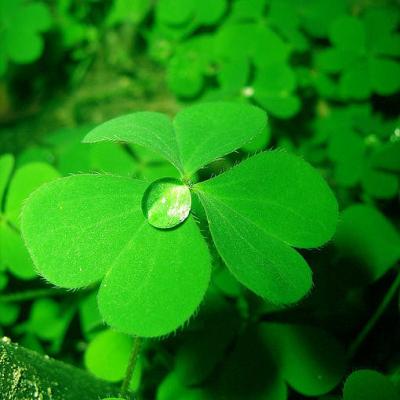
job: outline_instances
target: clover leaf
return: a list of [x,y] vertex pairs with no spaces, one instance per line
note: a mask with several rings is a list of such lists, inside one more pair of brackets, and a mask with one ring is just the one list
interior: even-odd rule
[[[319,327],[286,323],[254,324],[239,332],[234,331],[237,336],[233,342],[229,336],[219,337],[227,348],[223,354],[196,349],[193,342],[191,353],[186,341],[179,350],[174,368],[161,384],[158,390],[158,399],[188,398],[192,395],[203,394],[200,398],[259,399],[284,400],[288,398],[288,385],[298,393],[308,396],[318,396],[328,393],[338,385],[345,372],[346,363],[344,347],[333,335]],[[207,362],[213,364],[212,379],[198,381],[201,366],[209,367]],[[210,344],[216,339],[212,333],[200,330],[197,334]],[[182,357],[183,347],[191,357]],[[218,367],[223,363],[223,368]]]
[[211,69],[211,55],[209,50],[212,45],[212,41],[209,35],[199,35],[199,36],[184,43],[178,48],[168,64],[167,75],[168,84],[171,90],[177,95],[181,97],[193,97],[199,94],[203,87],[205,82],[205,78]]
[[116,0],[112,5],[107,18],[106,23],[111,26],[119,23],[128,21],[134,24],[138,24],[145,18],[151,7],[150,0]]
[[51,17],[47,7],[43,2],[15,0],[13,1],[0,1],[0,29],[2,33],[0,37],[0,75],[5,72],[8,60],[21,64],[31,63],[40,57],[44,47],[43,40],[40,33],[47,31],[50,27],[51,23]]
[[171,162],[181,174],[181,181],[158,181],[151,183],[119,176],[82,174],[59,179],[43,186],[30,196],[23,210],[22,225],[24,239],[39,272],[53,284],[69,288],[83,287],[102,280],[98,296],[99,310],[106,322],[121,332],[147,337],[162,336],[178,328],[190,318],[202,300],[210,280],[211,260],[207,246],[191,213],[189,193],[199,197],[205,209],[212,236],[218,251],[235,276],[249,288],[268,300],[281,304],[289,304],[299,300],[312,288],[311,272],[303,258],[291,247],[308,248],[321,246],[333,235],[337,217],[336,200],[325,182],[307,163],[285,152],[275,151],[258,154],[228,171],[210,180],[194,184],[190,179],[198,169],[244,145],[264,129],[266,121],[265,113],[256,107],[244,104],[218,102],[200,104],[183,110],[172,120],[163,114],[152,112],[139,112],[109,121],[92,130],[83,140],[87,143],[118,140],[140,145],[157,152]]
[[372,8],[361,18],[343,15],[334,20],[330,28],[330,40],[333,47],[324,50],[317,54],[316,63],[318,68],[327,73],[335,73],[340,72],[339,87],[341,99],[366,99],[373,93],[386,96],[396,93],[400,87],[400,66],[393,57],[399,56],[398,36],[395,32],[398,19],[398,10]]
[[388,377],[377,371],[365,369],[355,371],[348,377],[344,384],[343,393],[343,400],[372,400],[376,399],[387,400],[393,400],[398,399],[399,394],[393,382]]
[[179,29],[186,33],[188,33],[203,25],[207,26],[215,24],[223,15],[227,7],[227,0],[161,0],[157,3],[156,12],[156,19],[162,23],[170,26],[177,30]]
[[361,204],[354,204],[344,210],[341,214],[341,218],[334,241],[340,255],[344,258],[350,260],[352,265],[360,265],[361,269],[358,271],[357,278],[358,284],[369,283],[378,279],[384,275],[400,258],[400,236],[396,229],[385,216],[373,207]]
[[[29,318],[15,327],[15,333],[24,334],[26,338],[37,342],[40,347],[42,346],[39,340],[48,342],[49,346],[45,348],[47,353],[58,353],[63,345],[65,336],[75,311],[70,307],[66,307],[66,304],[61,305],[50,298],[44,298],[33,301],[31,308]],[[44,325],[47,329],[43,329]]]
[[20,214],[23,203],[30,193],[44,183],[59,176],[57,171],[52,167],[46,163],[36,162],[29,163],[19,168],[13,174],[14,164],[14,159],[12,155],[7,154],[0,157],[0,254],[1,264],[9,269],[12,274],[21,279],[33,279],[36,275],[32,262],[24,245],[19,231],[20,225]]
[[[99,378],[112,382],[116,382],[120,381],[124,378],[129,361],[129,357],[132,344],[132,338],[126,335],[110,330],[105,330],[96,335],[91,341],[86,349],[84,356],[84,363],[87,369],[94,375]],[[140,377],[140,368],[135,369],[135,380]]]
[[[393,198],[398,192],[398,175],[399,143],[391,133],[396,131],[397,121],[385,121],[380,114],[373,113],[369,106],[361,105],[351,105],[353,106],[328,108],[327,114],[316,120],[314,124],[315,130],[315,135],[310,142],[306,143],[309,148],[322,150],[323,156],[333,163],[333,178],[336,184],[345,188],[354,187],[360,183],[365,194],[374,198],[385,199]],[[321,145],[326,144],[326,153]]]
[[[296,83],[296,76],[287,61],[291,50],[287,43],[276,33],[268,27],[249,23],[227,23],[221,27],[215,36],[215,49],[216,57],[220,66],[217,77],[221,84],[221,95],[234,97],[240,95],[255,101],[272,114],[280,118],[290,118],[299,111],[301,104],[299,98],[295,95]],[[239,78],[233,80],[233,76]]]

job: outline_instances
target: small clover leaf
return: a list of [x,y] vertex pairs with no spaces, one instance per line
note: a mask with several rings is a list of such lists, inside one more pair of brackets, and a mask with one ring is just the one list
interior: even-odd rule
[[[398,173],[399,146],[397,141],[390,137],[391,133],[395,131],[397,125],[397,121],[384,122],[380,114],[374,114],[369,106],[358,106],[336,107],[330,108],[327,114],[316,120],[314,125],[316,134],[310,143],[312,147],[321,149],[324,154],[333,164],[333,177],[337,185],[348,188],[361,184],[363,190],[366,195],[377,198],[390,199],[398,193],[399,182],[397,177]],[[320,146],[326,142],[326,150]]]
[[[25,323],[17,327],[17,331],[31,334],[43,340],[56,342],[62,338],[69,324],[70,320],[68,313],[65,312],[57,302],[49,298],[43,298],[35,301],[32,305],[29,318]],[[46,329],[42,329],[45,325]]]
[[[287,62],[290,52],[289,46],[272,30],[264,26],[246,23],[231,23],[221,27],[216,35],[215,44],[215,50],[220,66],[217,76],[221,86],[221,95],[236,98],[240,96],[254,101],[272,114],[280,118],[289,118],[293,116],[299,111],[301,104],[299,98],[295,95],[296,85],[296,75]],[[250,72],[254,67],[254,73]]]
[[51,18],[50,13],[46,5],[41,2],[16,0],[14,1],[2,1],[0,4],[0,29],[2,32],[0,39],[0,56],[1,72],[5,71],[8,59],[19,64],[24,64],[32,62],[39,58],[43,50],[44,44],[40,33],[47,31],[50,27],[51,23]]
[[17,320],[20,313],[20,306],[16,304],[5,302],[0,302],[0,326],[13,326]]
[[[225,338],[225,346],[230,345],[225,353],[225,357],[221,354],[213,372],[213,380],[194,381],[198,374],[193,375],[194,365],[204,363],[206,357],[213,359],[214,354],[192,350],[190,358],[185,359],[181,357],[176,359],[177,363],[172,371],[162,383],[158,392],[164,394],[167,388],[171,391],[170,395],[162,398],[179,398],[180,393],[190,393],[192,387],[196,386],[201,393],[209,393],[203,398],[218,398],[241,399],[245,398],[283,400],[288,398],[288,385],[297,392],[306,396],[318,396],[328,393],[338,385],[345,373],[346,361],[344,348],[338,340],[328,332],[318,327],[307,325],[270,323],[266,324],[253,325],[238,334],[234,342],[229,341],[229,336]],[[181,374],[184,368],[193,373]],[[166,383],[173,378],[174,384],[170,386]],[[198,332],[207,337],[207,332]],[[217,368],[223,362],[224,368]]]
[[356,265],[361,264],[357,276],[357,280],[358,284],[370,283],[382,277],[400,258],[400,236],[393,225],[386,218],[383,214],[373,207],[361,204],[354,204],[346,209],[341,213],[341,217],[337,232],[334,239],[335,244],[341,256],[350,260],[352,265]]
[[301,106],[300,99],[293,93],[296,88],[296,78],[292,69],[288,65],[281,63],[283,64],[273,64],[257,70],[255,80],[253,83],[254,95],[254,99],[268,111],[275,116],[282,118],[288,118],[294,116],[299,110]]
[[[305,162],[284,152],[268,152],[257,155],[213,179],[193,185],[190,178],[199,168],[239,148],[263,130],[267,119],[264,112],[251,105],[221,102],[200,104],[181,111],[173,121],[161,113],[140,112],[109,121],[89,132],[84,141],[93,142],[119,140],[141,145],[164,156],[181,172],[182,181],[147,183],[139,180],[109,175],[78,175],[60,179],[43,186],[30,196],[23,210],[22,225],[24,237],[34,262],[41,274],[52,283],[67,288],[83,287],[102,279],[98,297],[99,310],[105,321],[121,332],[148,337],[165,335],[181,326],[194,312],[203,298],[209,283],[211,264],[208,248],[192,216],[188,212],[191,206],[189,190],[198,195],[206,211],[212,235],[218,250],[236,276],[251,289],[269,300],[282,304],[298,301],[311,287],[311,272],[303,258],[291,246],[306,248],[319,247],[332,237],[337,217],[337,204],[329,188],[319,175]],[[171,223],[172,213],[180,218]],[[253,201],[249,198],[248,193],[256,194]],[[233,260],[240,248],[241,253],[237,260]],[[158,218],[153,221],[150,211]]]
[[113,3],[106,21],[107,24],[111,26],[119,23],[128,21],[134,24],[140,23],[146,16],[151,8],[151,4],[150,0],[117,0],[113,2]]
[[309,46],[307,38],[300,30],[300,25],[301,19],[292,3],[279,0],[270,0],[270,6],[267,18],[268,22],[292,45],[295,50],[302,52],[306,51]]
[[209,50],[212,45],[212,38],[208,35],[201,35],[193,39],[187,41],[179,47],[174,55],[169,62],[167,72],[167,79],[170,89],[177,95],[181,97],[193,97],[199,94],[203,87],[205,82],[205,78],[211,69],[211,55]]
[[[393,95],[400,87],[400,66],[393,57],[399,55],[398,35],[394,32],[398,17],[393,17],[390,10],[383,11],[379,8],[372,8],[363,18],[359,18],[347,15],[343,15],[334,20],[330,28],[330,39],[333,46],[316,54],[316,64],[319,69],[328,73],[335,73],[340,72],[339,87],[340,95],[342,99],[352,98],[357,99],[364,99],[369,97],[373,92],[383,96]],[[386,24],[386,19],[382,18],[382,12],[390,23]],[[397,10],[393,10],[394,16],[398,15]],[[376,36],[382,39],[375,39]]]
[[193,31],[198,27],[203,25],[208,26],[215,24],[223,15],[227,7],[227,0],[160,0],[156,7],[156,18],[159,23],[165,24],[170,26],[177,30],[180,29],[186,33]]
[[364,369],[355,371],[348,377],[344,384],[343,393],[343,400],[373,400],[377,399],[384,400],[397,400],[399,395],[395,385],[393,383],[389,378],[377,371]]
[[267,324],[264,329],[266,336],[269,337],[271,348],[279,347],[277,354],[282,375],[287,383],[298,392],[306,396],[317,396],[330,392],[340,381],[345,371],[346,361],[344,348],[332,334],[320,328],[306,325],[282,324]]
[[86,349],[84,356],[84,363],[87,369],[94,375],[99,378],[112,382],[118,382],[123,379],[129,362],[129,358],[132,345],[132,338],[126,335],[110,330],[105,330],[96,335],[91,341]]

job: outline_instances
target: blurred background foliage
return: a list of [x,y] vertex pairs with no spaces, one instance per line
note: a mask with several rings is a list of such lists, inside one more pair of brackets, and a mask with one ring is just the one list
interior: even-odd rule
[[152,180],[177,173],[161,158],[140,147],[107,143],[86,146],[79,142],[94,125],[115,116],[140,110],[155,110],[173,115],[187,104],[211,100],[228,100],[253,103],[267,110],[269,117],[268,129],[235,154],[215,162],[199,173],[205,178],[256,152],[279,147],[298,154],[319,169],[336,193],[342,211],[337,233],[332,243],[315,252],[303,252],[314,271],[315,286],[310,296],[293,308],[278,309],[247,292],[230,275],[214,251],[214,270],[211,288],[201,310],[185,329],[161,341],[145,341],[131,385],[141,399],[173,400],[208,399],[301,399],[311,396],[326,400],[398,399],[400,395],[399,288],[400,235],[399,230],[400,126],[399,110],[400,92],[400,4],[395,0],[55,0],[0,0],[0,331],[25,346],[75,364],[110,382],[120,382],[124,377],[132,338],[107,329],[98,313],[94,287],[76,293],[50,288],[37,276],[19,233],[19,215],[24,199],[41,184],[59,176],[82,172],[106,172]]

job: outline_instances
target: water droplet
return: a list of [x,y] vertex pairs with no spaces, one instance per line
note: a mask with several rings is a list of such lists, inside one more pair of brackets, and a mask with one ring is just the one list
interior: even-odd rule
[[191,207],[191,195],[189,187],[178,180],[173,178],[164,178],[153,182],[147,189],[144,194],[142,201],[142,209],[145,216],[150,224],[155,227],[163,229],[173,228],[183,222],[188,217]]
[[255,92],[254,88],[250,86],[247,86],[242,88],[242,95],[247,98],[251,97],[253,96]]

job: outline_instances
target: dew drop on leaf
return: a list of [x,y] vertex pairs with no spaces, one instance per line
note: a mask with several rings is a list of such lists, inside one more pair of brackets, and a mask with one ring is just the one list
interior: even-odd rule
[[166,229],[174,227],[180,224],[188,217],[191,207],[191,195],[189,187],[185,185],[178,180],[173,178],[163,178],[153,182],[144,193],[142,201],[142,210],[149,223],[156,228]]

